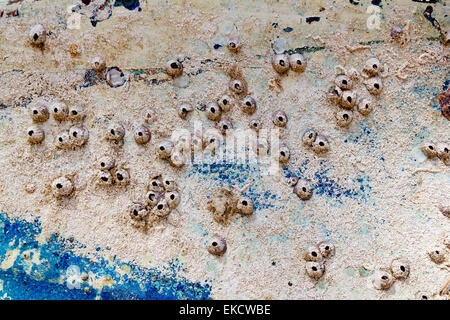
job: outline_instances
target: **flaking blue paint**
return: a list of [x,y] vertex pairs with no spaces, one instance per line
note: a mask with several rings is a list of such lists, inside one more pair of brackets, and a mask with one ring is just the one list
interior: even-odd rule
[[[140,7],[140,2],[137,0],[116,0],[114,3],[113,7],[118,7],[122,6],[128,10],[132,10],[139,9],[136,11],[141,12],[142,10]],[[112,16],[112,9],[111,11],[106,19],[97,19],[97,17],[98,11],[95,11],[93,16],[90,17],[90,20],[93,27],[96,27],[97,23],[107,20]]]
[[[314,214],[310,214],[306,215],[302,212],[303,206],[300,210],[292,212],[291,217],[293,224],[299,226],[303,229],[307,228],[309,226],[318,227],[321,229],[322,233],[320,237],[323,240],[329,240],[332,238],[332,233],[328,229],[326,223],[322,222],[316,221]],[[341,234],[334,232],[333,237],[343,239]]]
[[100,80],[97,76],[96,72],[94,70],[90,69],[89,69],[87,70],[86,70],[84,78],[84,83],[74,88],[76,90],[93,86],[98,84]]
[[[188,173],[189,178],[195,176],[199,180],[204,182],[213,181],[219,186],[226,186],[228,187],[237,186],[241,187],[248,183],[252,183],[249,189],[243,193],[254,201],[255,210],[268,208],[277,209],[282,209],[284,206],[279,203],[280,196],[274,193],[270,190],[260,190],[264,187],[258,182],[261,178],[261,173],[258,167],[250,164],[220,163],[222,164],[213,163],[211,164],[194,164]],[[371,180],[369,176],[358,176],[350,180],[354,186],[353,188],[347,188],[339,184],[336,178],[329,176],[329,169],[326,161],[322,161],[320,169],[316,171],[311,179],[314,187],[314,193],[319,196],[325,196],[333,199],[342,204],[342,198],[349,198],[358,201],[366,201],[370,199],[371,186],[370,185]],[[310,160],[306,160],[294,171],[287,167],[283,167],[283,173],[286,178],[295,176],[303,178]]]
[[438,97],[441,92],[441,88],[436,86],[434,87],[429,86],[429,84],[424,84],[423,86],[419,85],[417,85],[412,89],[412,93],[419,99],[424,101],[426,102],[425,106],[429,101],[433,102],[431,104],[431,108],[440,112],[440,105],[438,99]]
[[[84,246],[72,239],[65,239],[52,235],[50,241],[39,244],[37,239],[42,231],[38,219],[33,222],[9,219],[5,213],[0,213],[0,267],[10,250],[19,250],[19,254],[10,268],[0,268],[1,291],[0,296],[6,299],[79,299],[86,300],[99,298],[107,300],[132,299],[153,299],[157,300],[190,299],[210,299],[211,286],[206,283],[196,283],[190,282],[179,274],[184,269],[177,259],[170,261],[168,265],[150,269],[141,267],[131,263],[123,263],[114,257],[110,260],[106,260],[99,255],[90,258],[81,256],[74,253],[73,248]],[[96,277],[104,277],[111,280],[109,284],[104,286],[100,289],[95,289],[87,282],[81,282],[79,289],[75,288],[69,289],[65,281],[66,270],[72,265],[78,266],[81,272],[92,273]],[[33,252],[39,252],[39,263],[33,263]],[[32,250],[29,259],[25,259],[23,253],[27,250]],[[130,272],[117,272],[126,267]],[[91,288],[89,293],[84,292],[86,287]]]
[[446,79],[444,82],[443,87],[443,91],[445,91],[449,88],[450,80],[450,79]]
[[321,161],[321,168],[314,173],[312,177],[305,177],[304,174],[307,168],[309,161],[305,160],[296,171],[292,171],[287,167],[284,168],[284,173],[287,178],[295,176],[302,178],[308,178],[312,181],[315,195],[328,197],[336,200],[340,203],[342,203],[341,198],[347,198],[354,199],[358,201],[367,201],[370,197],[371,188],[370,183],[371,180],[369,176],[359,176],[351,180],[354,186],[354,187],[350,189],[343,186],[338,183],[336,178],[329,176],[329,168],[326,167],[326,161]]
[[118,7],[122,6],[129,10],[133,10],[137,8],[139,8],[140,4],[139,0],[116,0],[114,4],[114,7]]
[[373,119],[369,124],[369,120],[365,119],[359,123],[356,127],[348,131],[343,134],[345,144],[346,143],[350,142],[362,144],[366,147],[367,154],[376,150],[378,137],[377,136],[377,132],[380,131],[380,125]]
[[371,190],[370,183],[369,185],[371,179],[368,176],[358,177],[352,180],[354,187],[353,189],[346,188],[337,183],[336,178],[329,178],[328,173],[329,169],[325,168],[317,171],[314,175],[314,190],[316,194],[321,195],[325,195],[331,198],[334,198],[339,201],[341,197],[351,198],[360,201],[368,200],[367,199],[369,196]]
[[372,0],[371,3],[373,5],[374,5],[378,6],[382,8],[381,1],[382,0]]
[[242,194],[249,197],[253,200],[255,210],[269,208],[274,208],[281,209],[284,207],[276,205],[276,200],[281,198],[269,190],[260,190],[261,188],[259,183],[257,183],[261,177],[260,169],[255,165],[248,164],[225,163],[207,163],[205,164],[193,164],[188,174],[189,178],[195,176],[199,180],[206,182],[207,181],[212,181],[216,182],[218,186],[222,187],[224,186],[229,187],[237,186],[242,187],[248,183],[252,183],[249,189]]

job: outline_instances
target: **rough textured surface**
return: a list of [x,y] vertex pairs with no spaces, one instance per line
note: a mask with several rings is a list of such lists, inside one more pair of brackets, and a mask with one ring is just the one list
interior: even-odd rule
[[[109,1],[94,1],[88,6],[70,1],[0,1],[0,169],[0,289],[2,298],[123,298],[336,299],[413,299],[420,290],[435,299],[449,278],[449,251],[450,220],[437,209],[449,205],[450,181],[449,168],[437,159],[428,160],[419,148],[428,141],[449,143],[449,122],[441,113],[438,95],[449,89],[449,48],[439,40],[439,32],[423,12],[428,5],[415,1],[258,1],[232,1],[214,5],[209,1]],[[258,105],[256,113],[264,127],[272,128],[271,114],[282,109],[290,120],[281,130],[281,140],[290,147],[291,158],[280,176],[264,176],[256,165],[236,163],[191,165],[176,169],[158,158],[155,146],[177,128],[193,129],[194,121],[201,121],[207,128],[215,125],[196,106],[184,121],[178,115],[178,108],[183,101],[198,106],[214,101],[227,92],[229,77],[224,71],[237,62]],[[325,97],[338,72],[362,71],[365,61],[376,56],[385,68],[382,74],[383,90],[374,100],[372,113],[365,117],[354,111],[354,119],[347,128],[338,127],[334,115],[338,108]],[[90,134],[86,146],[71,150],[57,149],[54,141],[57,134],[70,127],[68,122],[57,123],[52,117],[42,125],[46,135],[43,144],[29,145],[25,131],[31,124],[29,109],[40,100],[62,100],[68,105],[83,105],[87,114],[83,122]],[[131,201],[144,199],[150,177],[156,172],[175,176],[181,196],[180,206],[166,219],[143,233],[125,220]],[[250,184],[244,195],[252,198],[255,210],[251,216],[235,215],[230,224],[222,225],[213,220],[206,204],[218,187],[243,188]],[[98,186],[92,182],[96,174],[95,160],[106,154],[112,155],[118,164],[130,171],[131,182],[125,186]],[[327,261],[325,275],[316,282],[305,273],[304,249],[326,239],[336,246],[336,254]],[[378,270],[388,271],[394,258],[408,259],[411,269],[409,279],[395,282],[387,292],[373,288],[371,276]],[[304,73],[290,72],[280,77],[271,66],[272,55],[283,52],[301,52],[309,63]],[[91,70],[90,60],[101,54],[108,67],[118,66],[129,79],[124,86],[112,88]],[[317,154],[302,145],[301,136],[309,127],[326,136],[331,146],[327,153]],[[58,200],[51,195],[50,182],[59,175],[71,175],[76,189],[70,198]],[[142,123],[148,106],[156,110],[156,120],[148,126],[152,134],[151,142],[141,146],[134,143],[133,130]],[[284,180],[294,175],[311,180],[315,191],[310,201],[301,201]],[[76,265],[92,279],[103,279],[77,289],[64,286],[69,266]],[[103,138],[110,122],[122,122],[126,131],[123,147],[114,148]],[[210,237],[218,233],[227,240],[227,252],[221,257],[210,255],[205,247]],[[30,27],[40,22],[47,31],[45,46],[37,49],[27,42]],[[431,15],[447,31],[449,8],[445,1],[437,2]],[[164,72],[164,64],[172,58],[183,62],[184,76],[174,80]],[[248,127],[249,117],[236,106],[226,114],[236,128]],[[69,5],[79,4],[80,29],[68,29]],[[439,265],[430,260],[427,252],[442,246],[447,259]],[[229,37],[239,37],[243,45],[238,54],[230,53],[226,47]],[[380,29],[368,29],[367,21],[372,12],[379,10]],[[354,85],[360,97],[370,97],[360,75]],[[391,28],[395,25],[404,28],[399,39],[392,39]],[[58,262],[52,257],[65,251],[69,258]],[[107,3],[94,17],[92,6]],[[58,234],[58,245],[47,242]],[[22,257],[29,250],[33,252],[29,260]]]

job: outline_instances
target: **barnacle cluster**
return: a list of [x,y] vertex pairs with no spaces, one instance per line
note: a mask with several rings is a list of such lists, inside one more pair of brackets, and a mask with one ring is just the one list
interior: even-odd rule
[[302,178],[295,177],[291,177],[287,179],[287,185],[293,188],[293,192],[302,200],[308,200],[312,197],[313,193],[313,186],[310,180]]
[[427,158],[432,159],[437,158],[443,162],[446,166],[450,166],[450,147],[448,143],[441,142],[436,144],[432,142],[429,142],[420,147],[422,148],[421,149]]
[[317,132],[313,129],[308,129],[303,133],[302,138],[302,143],[306,148],[310,149],[316,153],[317,154],[321,154],[326,153],[329,149],[329,141],[324,135]]
[[303,257],[306,262],[305,267],[306,272],[308,276],[315,280],[317,280],[321,278],[325,272],[325,261],[335,255],[335,246],[331,243],[327,241],[322,241],[315,245],[311,246],[306,249],[303,254]]
[[[74,149],[85,145],[89,138],[89,131],[82,123],[82,108],[78,106],[71,106],[69,109],[64,102],[59,101],[55,101],[51,103],[44,101],[37,101],[30,109],[30,116],[34,124],[27,128],[27,135],[28,141],[32,144],[39,144],[43,142],[45,138],[45,134],[44,130],[40,124],[41,124],[49,120],[51,113],[58,126],[63,127],[63,129],[56,136],[55,144],[57,148],[64,149]],[[71,121],[67,126],[64,122],[69,119]]]
[[[363,116],[368,116],[373,109],[373,102],[371,98],[367,97],[359,97],[356,88],[356,83],[359,79],[359,74],[353,67],[349,72],[340,66],[340,71],[333,80],[333,85],[328,89],[327,96],[330,101],[339,106],[339,108],[335,115],[337,125],[341,127],[348,127],[355,117],[353,111],[356,105],[356,110]],[[382,68],[380,61],[376,58],[370,58],[364,64],[361,75],[365,78],[364,84],[370,95],[377,96],[381,93],[383,85],[380,75]]]
[[382,290],[388,290],[392,286],[395,281],[400,280],[404,280],[409,277],[410,271],[410,266],[408,261],[404,259],[400,258],[396,258],[392,260],[392,261],[389,269],[383,270],[379,270],[375,271],[372,277],[372,283],[375,289]]
[[166,218],[171,212],[173,210],[177,208],[180,202],[180,196],[178,192],[178,187],[173,177],[156,174],[158,175],[152,176],[148,185],[144,201],[133,201],[130,206],[128,212],[132,226],[144,228],[152,225],[156,221]]
[[[366,61],[360,74],[354,68],[348,72],[344,68],[333,76],[331,87],[325,95],[336,105],[335,120],[339,127],[348,128],[356,117],[368,117],[375,107],[376,100],[383,90],[382,72],[383,66],[377,58],[373,57]],[[27,130],[27,139],[31,144],[38,145],[46,139],[43,124],[52,117],[61,130],[56,136],[55,146],[60,149],[75,149],[85,146],[89,138],[89,132],[83,121],[86,116],[86,108],[78,104],[69,105],[61,101],[48,102],[38,101],[29,108],[32,124]],[[225,71],[229,77],[227,88],[202,106],[203,115],[225,136],[234,126],[230,119],[224,116],[237,106],[247,121],[246,125],[257,132],[262,128],[261,118],[256,114],[261,103],[250,89],[240,64],[234,64]],[[134,227],[147,228],[157,221],[165,219],[180,204],[180,195],[174,178],[159,173],[150,177],[145,195],[138,201],[132,201],[126,212],[126,218]],[[207,130],[203,132],[196,132],[188,137],[160,140],[156,147],[158,158],[165,160],[172,166],[178,168],[182,167],[194,151],[202,151],[214,153],[219,146],[222,137],[213,132]],[[250,197],[244,195],[244,190],[223,187],[214,191],[208,199],[206,206],[215,222],[226,224],[237,214],[248,217],[254,213],[256,205]],[[96,160],[95,182],[104,186],[130,184],[130,172],[108,154]],[[325,272],[325,264],[335,253],[335,246],[326,240],[305,249],[304,255],[306,274],[314,280],[322,278]],[[374,288],[387,291],[395,282],[407,279],[411,271],[408,260],[397,258],[392,260],[390,267],[376,271],[371,279]],[[90,60],[90,71],[112,88],[122,87],[127,81],[129,73],[115,66],[109,68],[103,56],[97,56]],[[271,56],[271,64],[277,74],[283,75],[289,72],[304,73],[307,67],[307,61],[301,53],[283,54]],[[135,142],[142,147],[151,141],[152,133],[149,126],[158,117],[154,108],[148,108],[143,116],[142,122],[126,128],[131,129]],[[302,145],[319,155],[328,152],[330,146],[327,138],[324,134],[313,129],[306,129],[301,138]],[[286,182],[298,198],[305,201],[310,200],[315,190],[312,182],[306,178],[290,177]],[[437,158],[448,166],[450,162],[449,144],[444,142],[436,143],[429,142],[420,148],[429,160]],[[58,199],[72,195],[76,189],[72,176],[57,176],[50,184],[52,194]],[[126,133],[124,122],[110,121],[104,135],[113,146],[123,146]],[[31,28],[27,39],[34,47],[42,49],[47,39],[47,31],[39,23]],[[227,252],[227,242],[222,236],[214,235],[206,243],[207,252],[220,257]],[[171,80],[182,77],[184,70],[183,61],[171,58],[162,68]],[[286,143],[281,143],[274,147],[272,155],[282,164],[287,165],[291,156],[291,151]],[[436,246],[426,253],[433,263],[443,265],[449,248],[447,243],[446,247]],[[289,120],[286,112],[278,108],[272,112],[270,120],[275,127],[286,128]],[[191,103],[185,101],[175,107],[180,118],[186,120],[194,110]],[[238,54],[244,44],[239,37],[229,37],[226,46],[231,53]],[[261,137],[256,146],[258,155],[266,155],[269,148],[267,140]],[[397,41],[405,35],[404,29],[395,25],[391,30],[391,37]],[[448,205],[438,208],[445,216],[450,217]],[[430,299],[426,293],[418,292],[417,297],[421,299]],[[31,184],[26,187],[27,192],[34,193],[35,187]],[[357,89],[358,84],[364,84],[367,94],[360,94],[364,87]],[[450,284],[442,289],[443,294],[448,295]],[[445,99],[444,116],[447,112],[448,103]],[[448,44],[448,32],[442,41]],[[72,53],[78,53],[76,45]]]
[[284,74],[290,69],[295,72],[300,72],[298,73],[304,72],[307,66],[306,60],[302,54],[298,53],[294,53],[290,55],[280,54],[274,55],[272,59],[272,65],[275,71],[280,74]]
[[207,208],[212,214],[213,219],[217,222],[223,224],[228,223],[233,216],[237,213],[244,215],[251,215],[254,210],[254,205],[252,199],[248,197],[242,195],[242,190],[236,190],[223,187],[215,191],[211,196],[207,203]]
[[113,157],[109,156],[110,155],[106,155],[99,158],[96,162],[95,166],[97,170],[96,175],[96,179],[99,185],[125,185],[129,184],[130,180],[130,175],[128,170],[121,166],[117,166],[116,162]]

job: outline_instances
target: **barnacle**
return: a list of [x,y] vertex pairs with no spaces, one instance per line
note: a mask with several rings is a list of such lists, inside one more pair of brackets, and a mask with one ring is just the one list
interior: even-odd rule
[[215,235],[208,241],[207,248],[208,252],[211,254],[219,256],[223,255],[226,252],[227,248],[227,244],[224,238],[221,237],[217,235]]
[[284,111],[280,110],[276,110],[272,115],[272,121],[276,126],[281,127],[285,127],[288,121],[288,119]]
[[304,145],[309,146],[311,147],[316,139],[317,135],[317,132],[313,129],[309,129],[305,131],[302,136],[302,141]]
[[272,57],[272,65],[276,72],[280,73],[281,74],[287,72],[289,69],[290,64],[289,63],[289,58],[284,54],[279,54]]
[[49,112],[47,107],[44,103],[40,102],[37,102],[30,110],[30,112],[32,120],[36,122],[44,122],[48,120],[49,118]]
[[37,126],[32,126],[27,129],[27,137],[29,142],[33,144],[37,144],[42,142],[44,140],[45,136],[44,130],[41,128]]
[[249,215],[253,213],[254,207],[253,200],[248,197],[242,197],[238,200],[236,208],[238,212],[245,215]]
[[72,181],[66,177],[59,177],[55,179],[54,179],[51,184],[52,191],[55,196],[58,197],[68,196],[73,192],[74,188]]
[[309,262],[307,262],[305,266],[306,272],[310,278],[317,280],[320,279],[323,275],[325,271],[325,267],[323,263],[311,261]]
[[29,39],[31,43],[35,45],[39,45],[43,44],[46,40],[46,31],[44,27],[40,24],[36,24],[30,29],[29,34]]
[[307,66],[307,64],[306,60],[302,54],[296,53],[295,54],[289,55],[288,59],[289,63],[289,67],[295,72],[304,72]]
[[300,199],[305,200],[309,200],[312,196],[313,192],[313,188],[312,184],[309,180],[305,179],[299,179],[297,183],[294,188],[294,192]]
[[304,258],[306,261],[310,261],[321,262],[323,259],[323,257],[318,247],[316,246],[311,246],[307,248],[304,253]]
[[151,133],[149,129],[145,126],[143,125],[141,125],[137,127],[134,132],[134,138],[137,144],[145,144],[149,142],[151,138]]
[[390,267],[393,277],[397,279],[405,279],[409,276],[410,270],[409,262],[403,259],[394,259],[391,263],[391,267]]
[[183,72],[183,67],[182,63],[176,60],[170,60],[166,63],[165,68],[166,72],[169,76],[176,77],[180,76]]

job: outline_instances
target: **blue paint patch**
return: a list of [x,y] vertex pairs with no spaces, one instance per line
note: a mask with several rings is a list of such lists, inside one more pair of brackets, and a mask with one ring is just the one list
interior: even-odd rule
[[368,119],[364,119],[366,120],[361,121],[356,128],[349,131],[345,133],[346,140],[345,138],[344,142],[346,143],[350,142],[357,143],[361,143],[368,147],[367,150],[369,152],[377,149],[377,138],[378,124],[374,119],[370,124]]
[[[329,169],[324,166],[326,162],[321,162],[322,167],[314,173],[312,180],[314,188],[314,193],[320,196],[326,196],[336,200],[340,203],[342,203],[342,198],[347,198],[354,199],[358,201],[367,201],[370,197],[371,188],[370,183],[371,179],[367,176],[359,177],[351,180],[354,187],[350,189],[342,186],[333,177],[329,177],[328,173]],[[292,172],[286,166],[284,169],[285,176],[288,178],[294,176],[303,178],[308,162],[306,160],[296,172]]]
[[116,0],[114,4],[114,7],[118,7],[122,6],[129,10],[133,10],[137,8],[139,8],[140,4],[139,0]]
[[294,30],[290,27],[287,27],[283,29],[283,31],[288,32],[288,33]]
[[[427,101],[432,101],[431,108],[436,110],[440,112],[440,105],[438,99],[439,94],[442,93],[439,91],[441,91],[439,87],[430,87],[426,85],[423,86],[417,85],[412,89],[412,91],[419,99]],[[445,87],[445,82],[444,85]]]
[[441,28],[439,23],[433,16],[432,18],[433,8],[432,6],[427,6],[424,12],[423,13],[424,17],[432,24],[434,28],[441,32]]
[[320,17],[307,17],[306,19],[306,23],[311,24],[313,22],[318,22],[320,21]]
[[382,8],[381,1],[382,0],[372,0],[371,3],[372,5],[379,6],[381,8]]
[[280,199],[280,197],[275,194],[271,193],[270,191],[266,191],[263,193],[259,193],[255,191],[253,187],[252,187],[247,191],[242,194],[252,199],[254,206],[255,210],[265,209],[270,208],[275,208],[278,210],[280,210],[284,208],[283,206],[275,206],[274,202]]
[[96,85],[101,80],[97,77],[97,73],[94,70],[90,69],[91,70],[86,70],[84,78],[84,83],[73,89],[77,90],[83,88],[85,88]]
[[107,20],[112,16],[112,11],[111,11],[106,19],[97,19],[97,14],[95,14],[92,16],[90,18],[91,25],[94,27],[96,27],[97,23]]
[[[91,23],[93,27],[96,27],[97,23],[107,20],[112,16],[112,9],[109,5],[105,4],[104,7],[100,7],[99,9],[94,11],[92,16],[88,18],[90,18]],[[139,0],[116,0],[114,3],[113,7],[120,7],[122,6],[130,11],[135,9],[138,8],[138,12],[142,11]],[[110,11],[106,19],[98,19],[97,16],[100,10],[105,10],[105,8],[110,8]]]
[[281,198],[277,195],[267,190],[265,191],[258,191],[260,184],[255,182],[260,180],[261,174],[260,170],[257,165],[252,165],[248,163],[244,164],[228,163],[206,163],[204,164],[193,164],[191,169],[188,173],[188,177],[196,176],[200,180],[204,182],[211,181],[217,182],[220,187],[226,186],[230,188],[234,186],[238,186],[242,187],[249,182],[254,182],[247,191],[242,194],[249,197],[253,200],[255,210],[270,208],[282,209],[282,207],[275,205],[276,200]]
[[307,165],[308,165],[310,161],[308,159],[304,161],[300,164],[300,165],[296,172],[294,172],[290,171],[288,167],[284,167],[283,169],[286,178],[297,177],[303,177],[305,172],[307,169]]
[[288,229],[282,234],[277,234],[270,236],[267,237],[267,241],[272,242],[281,243],[285,242],[290,239],[294,237],[295,237],[295,230],[289,229]]
[[[106,260],[97,254],[90,258],[79,256],[71,250],[76,246],[83,246],[72,239],[64,239],[53,235],[44,243],[39,244],[38,239],[42,231],[38,219],[31,223],[26,221],[9,219],[5,213],[0,213],[0,261],[5,262],[11,253],[17,254],[10,267],[0,268],[0,279],[2,284],[0,293],[10,299],[41,299],[58,300],[69,299],[90,300],[99,298],[104,300],[143,299],[165,300],[184,299],[206,300],[210,299],[211,287],[206,283],[191,283],[179,274],[184,269],[177,259],[171,260],[167,266],[156,268],[143,268],[131,263],[123,263],[116,259]],[[89,273],[97,279],[104,279],[106,283],[101,289],[94,289],[88,281],[83,281],[77,276],[82,273]],[[79,268],[75,278],[77,285],[70,288],[66,282],[69,277],[66,272],[74,267]],[[24,252],[29,252],[27,257]]]
[[356,179],[352,179],[352,182],[355,188],[349,189],[344,187],[338,184],[335,179],[328,176],[328,169],[324,169],[320,170],[314,174],[314,192],[319,195],[324,195],[338,200],[342,197],[358,200],[367,200],[371,191],[370,182],[371,181],[370,177],[357,177]]
[[[316,226],[320,227],[322,232],[322,236],[320,237],[322,240],[331,239],[331,233],[327,228],[326,224],[322,222],[316,222],[318,221],[314,220],[314,214],[313,214],[306,216],[302,216],[300,212],[301,211],[294,211],[291,217],[294,224],[302,227],[303,229],[310,225],[312,226]],[[339,238],[343,237],[339,235],[335,235],[335,237]]]
[[425,138],[425,136],[427,132],[428,128],[424,126],[423,125],[415,135],[416,139],[417,137],[421,143],[422,143]]
[[219,48],[223,46],[219,44],[215,44],[214,47],[215,50],[219,49]]
[[220,186],[225,186],[231,187],[234,185],[238,184],[242,186],[245,182],[248,182],[250,176],[254,175],[259,173],[259,169],[255,166],[251,166],[250,164],[219,163],[218,163],[193,164],[191,169],[188,173],[188,177],[196,175],[199,176],[203,176],[203,181],[211,180],[218,181]]

